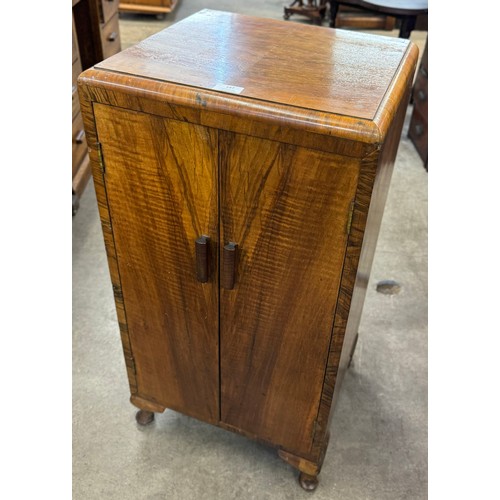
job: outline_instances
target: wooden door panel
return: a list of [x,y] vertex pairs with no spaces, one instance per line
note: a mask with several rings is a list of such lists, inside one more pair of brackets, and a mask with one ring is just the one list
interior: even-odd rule
[[[109,204],[127,322],[136,369],[139,396],[162,405],[210,422],[216,422],[219,416],[218,399],[218,274],[216,245],[218,236],[217,160],[217,132],[211,129],[151,115],[95,104],[98,139],[101,144],[105,167],[105,184]],[[210,237],[213,243],[209,282],[199,283],[196,277],[195,240],[202,234]]]
[[221,247],[231,241],[240,245],[234,290],[220,290],[221,421],[298,453],[305,453],[310,449],[323,381],[346,243],[349,212],[355,193],[359,164],[356,160],[252,137],[220,131],[219,135],[221,186],[220,190],[221,222]]

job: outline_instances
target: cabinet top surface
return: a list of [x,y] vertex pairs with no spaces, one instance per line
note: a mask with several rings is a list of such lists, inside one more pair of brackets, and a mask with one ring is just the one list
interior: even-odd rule
[[395,77],[410,44],[408,40],[299,24],[286,21],[259,18],[211,10],[204,10],[187,18],[98,64],[95,68],[193,87],[284,105],[372,120]]

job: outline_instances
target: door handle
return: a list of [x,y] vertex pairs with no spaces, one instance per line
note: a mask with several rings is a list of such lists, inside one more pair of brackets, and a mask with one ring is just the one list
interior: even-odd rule
[[223,265],[221,278],[222,280],[222,287],[228,290],[232,290],[234,287],[238,253],[238,243],[230,242],[223,247]]
[[196,261],[196,276],[198,281],[202,283],[207,283],[209,276],[209,250],[210,238],[203,235],[196,239],[195,243]]

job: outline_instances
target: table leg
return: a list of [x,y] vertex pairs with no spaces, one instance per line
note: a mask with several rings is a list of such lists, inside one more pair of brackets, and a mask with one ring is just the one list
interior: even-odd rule
[[330,22],[329,27],[334,28],[335,26],[336,18],[339,8],[339,4],[334,0],[330,0]]
[[401,24],[400,29],[399,38],[409,39],[411,33],[415,27],[416,23],[416,16],[412,15],[414,16],[401,16]]

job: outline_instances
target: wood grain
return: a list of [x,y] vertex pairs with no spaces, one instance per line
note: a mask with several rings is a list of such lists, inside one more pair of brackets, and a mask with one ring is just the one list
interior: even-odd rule
[[101,14],[101,22],[106,23],[118,12],[119,0],[100,0]]
[[312,452],[314,456],[320,454],[331,424],[334,408],[339,395],[342,381],[346,371],[353,345],[356,339],[382,218],[409,98],[412,79],[402,80],[402,97],[397,111],[391,123],[387,140],[379,153],[374,153],[366,157],[361,164],[360,175],[354,205],[352,224],[347,246],[337,307],[336,311],[328,362],[317,420],[315,440]]
[[[86,72],[79,79],[80,98],[133,403],[145,411],[160,411],[169,407],[277,447],[290,465],[313,477],[319,472],[327,445],[329,423],[359,319],[383,207],[417,57],[416,47],[408,42],[233,15],[205,11]],[[239,245],[232,290],[219,289],[220,250],[231,241]],[[197,282],[195,241],[204,234],[212,241],[208,283]],[[244,87],[240,95],[211,89],[213,83],[239,84]],[[101,169],[99,140],[103,151],[105,174]]]
[[93,103],[88,93],[83,91],[83,88],[79,80],[78,85],[81,111],[87,139],[89,162],[91,169],[99,214],[107,258],[111,282],[114,294],[114,298],[117,317],[129,386],[131,395],[137,394],[137,382],[135,365],[131,345],[126,314],[123,302],[123,296],[121,292],[121,283],[112,228],[103,169],[103,163],[100,145],[97,139],[97,134],[94,113]]
[[120,12],[133,12],[149,14],[164,14],[172,12],[176,7],[178,3],[178,0],[127,0],[125,1],[120,1],[119,8]]
[[102,48],[103,56],[103,60],[117,53],[121,50],[121,44],[119,26],[119,16],[117,11],[112,18],[101,28],[101,34],[100,32]]
[[[93,69],[88,69],[78,78],[80,91],[90,101],[141,111],[187,122],[259,137],[321,150],[326,152],[361,158],[373,151],[384,138],[376,124],[370,121],[299,108],[292,108],[282,105],[210,91],[111,72]],[[391,100],[388,105],[394,105]]]
[[235,86],[242,89],[239,95],[285,105],[365,119],[373,119],[389,83],[398,69],[402,57],[410,44],[407,40],[334,30],[313,26],[297,25],[281,21],[208,10],[204,10],[175,24],[117,55],[98,64],[98,68],[210,90],[219,84]]
[[312,443],[313,429],[321,392],[334,311],[347,238],[346,229],[350,206],[355,193],[359,164],[354,160],[240,135],[220,132],[221,184],[221,247],[231,240],[239,245],[239,262],[234,290],[221,289],[220,318],[221,379],[221,421],[256,434],[291,451],[308,451]]
[[[216,266],[210,281],[201,285],[196,278],[195,239],[204,233],[217,242],[217,135],[214,131],[144,114],[98,105],[94,105],[98,136],[105,161],[105,182],[120,275],[124,305],[127,312],[128,328],[135,362],[138,392],[141,397],[210,422],[218,420],[218,287]],[[122,137],[130,138],[124,144]]]

